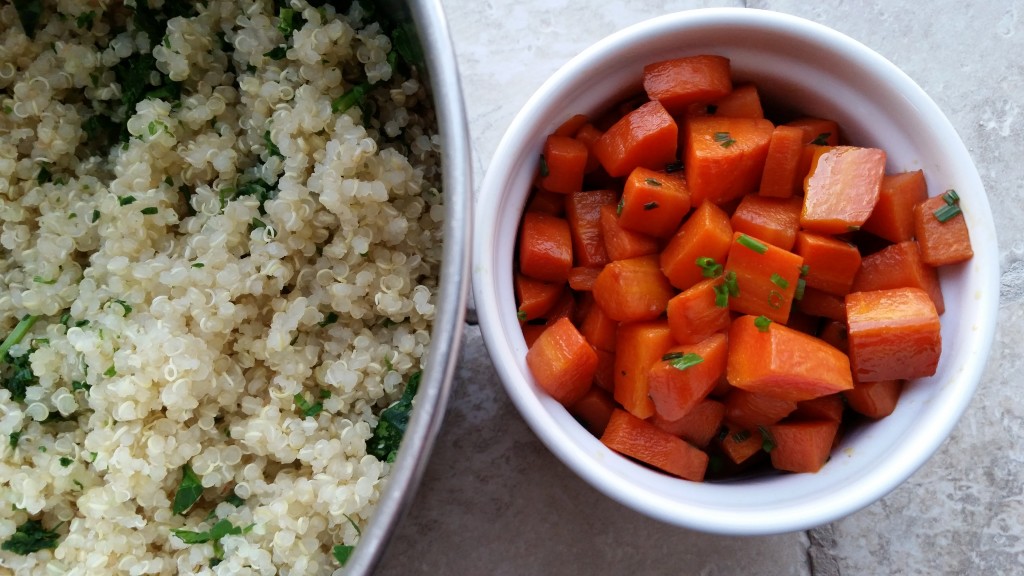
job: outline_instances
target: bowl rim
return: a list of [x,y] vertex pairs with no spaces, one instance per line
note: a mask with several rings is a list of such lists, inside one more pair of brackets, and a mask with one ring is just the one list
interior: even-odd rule
[[[562,462],[598,490],[625,505],[664,522],[713,533],[741,535],[772,534],[806,529],[839,519],[884,497],[922,466],[942,445],[968,406],[982,374],[994,336],[998,305],[998,290],[978,296],[980,313],[972,349],[976,353],[955,371],[959,391],[948,398],[929,421],[930,437],[916,440],[916,451],[903,450],[885,460],[891,464],[886,470],[840,487],[841,494],[830,501],[801,502],[783,509],[766,507],[731,510],[669,500],[636,482],[647,479],[641,471],[632,476],[608,474],[599,461],[608,455],[556,421],[551,414],[557,403],[536,393],[535,386],[527,382],[511,350],[508,335],[514,322],[514,311],[500,309],[494,264],[498,240],[493,232],[503,208],[504,187],[521,154],[516,150],[533,127],[530,121],[563,94],[564,84],[586,74],[589,62],[606,58],[618,51],[638,51],[640,39],[708,26],[737,26],[777,30],[813,41],[885,73],[886,78],[921,111],[943,121],[936,129],[967,163],[962,168],[978,196],[972,199],[972,242],[975,228],[993,230],[992,216],[980,177],[959,135],[935,103],[907,74],[867,46],[833,29],[807,19],[777,12],[745,8],[706,8],[661,15],[624,28],[592,44],[549,77],[515,116],[497,147],[478,194],[474,215],[476,234],[473,257],[473,292],[482,335],[504,388],[534,433]],[[998,261],[993,256],[978,273],[984,285],[998,287]],[[994,233],[985,235],[975,247],[976,258],[982,249],[998,255]],[[586,453],[579,443],[599,452]]]

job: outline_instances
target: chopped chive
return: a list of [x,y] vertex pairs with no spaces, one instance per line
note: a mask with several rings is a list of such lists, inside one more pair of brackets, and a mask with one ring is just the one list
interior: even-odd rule
[[828,139],[831,135],[831,132],[823,132],[818,135],[815,139],[811,141],[811,144],[822,146],[828,145]]
[[682,355],[678,358],[673,359],[669,361],[671,366],[679,370],[683,370],[701,363],[705,360],[698,354],[690,352]]
[[671,352],[663,355],[661,359],[663,361],[668,361],[678,359],[683,357],[683,352]]
[[129,195],[127,196],[118,196],[119,205],[122,206],[130,205],[136,201],[136,197]]
[[644,182],[650,186],[658,187],[663,186],[661,182],[653,178],[646,178]]
[[806,286],[806,281],[802,278],[798,279],[796,288],[794,294],[794,299],[800,301],[803,297],[805,292]]
[[652,210],[658,208],[658,203],[654,201],[650,201],[652,202],[648,202],[643,205],[644,210]]
[[751,435],[749,431],[745,430],[741,430],[736,432],[731,435],[731,439],[736,443],[740,443],[744,442],[749,439]]
[[39,316],[31,315],[25,315],[0,345],[0,361],[2,361],[10,348],[20,342],[39,318]]
[[770,278],[771,282],[780,288],[784,289],[788,288],[789,284],[787,280],[777,273],[773,273]]
[[372,87],[367,83],[363,83],[353,87],[350,91],[343,94],[336,99],[332,101],[332,113],[342,113],[354,106],[360,104],[364,100],[367,93]]
[[116,370],[115,365],[112,364],[108,369],[104,371],[103,375],[109,377],[117,376],[116,375]]
[[715,305],[718,307],[723,308],[728,306],[728,300],[729,296],[728,289],[724,284],[719,284],[713,288],[715,295]]
[[624,208],[624,198],[620,198],[620,200],[618,204],[616,210],[616,214],[620,216]]
[[760,254],[765,254],[767,251],[767,246],[763,243],[745,234],[740,234],[737,239],[738,243]]
[[296,393],[293,398],[296,405],[304,416],[309,417],[314,417],[324,410],[322,404],[318,402],[312,405],[301,393]]
[[942,196],[947,205],[953,205],[959,202],[960,199],[957,193],[954,189],[950,189],[945,192]]
[[782,307],[784,300],[783,295],[779,292],[775,290],[771,290],[769,293],[768,300],[769,306],[774,309],[778,309]]
[[205,266],[204,263],[200,262],[196,262],[190,265],[193,268],[202,268]]
[[91,216],[91,223],[95,223],[100,218],[100,214],[99,210],[94,209]]
[[962,213],[958,205],[947,205],[940,208],[934,212],[935,218],[940,222],[944,223]]
[[143,208],[140,212],[145,215],[154,215],[158,213],[158,208],[156,207],[145,207],[147,208]]
[[539,160],[539,170],[540,176],[544,178],[548,177],[550,173],[549,171],[549,167],[547,163],[546,158],[542,153]]
[[60,457],[59,462],[62,467],[66,467],[70,466],[73,462],[73,459],[70,458],[65,456],[65,457]]
[[776,447],[776,443],[774,439],[770,433],[768,429],[763,426],[758,426],[759,431],[762,437],[762,448],[765,452],[769,453]]
[[36,283],[51,285],[56,283],[56,279],[45,279],[40,276],[34,276],[33,281]]
[[519,321],[525,321],[528,319],[528,315],[525,311],[519,310],[517,313],[517,317]]
[[801,278],[806,277],[809,272],[809,265],[805,264],[800,267],[800,271],[799,275]]
[[729,132],[716,132],[713,137],[714,141],[720,144],[723,148],[727,148],[736,143],[736,141],[731,136]]
[[761,332],[767,332],[772,321],[767,317],[762,315],[757,317],[754,321],[755,327]]
[[670,174],[676,172],[683,170],[684,166],[681,161],[678,161],[667,164],[665,167],[665,172]]
[[730,297],[738,297],[740,294],[736,272],[731,271],[726,273],[724,279],[724,285],[726,288]]
[[318,323],[319,327],[324,327],[337,321],[339,317],[333,310],[327,314],[323,320]]
[[702,276],[706,278],[714,278],[720,276],[723,272],[723,266],[710,257],[698,257],[696,260],[696,265],[702,269]]

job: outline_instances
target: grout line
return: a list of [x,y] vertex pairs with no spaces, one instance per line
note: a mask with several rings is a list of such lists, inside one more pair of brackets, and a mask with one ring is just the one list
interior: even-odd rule
[[807,531],[809,543],[807,554],[810,576],[840,576],[841,572],[837,561],[832,552],[837,543],[832,525],[821,526]]

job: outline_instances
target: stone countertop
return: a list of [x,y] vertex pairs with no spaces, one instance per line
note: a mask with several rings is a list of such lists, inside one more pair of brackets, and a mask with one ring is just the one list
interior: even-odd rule
[[948,116],[975,158],[993,209],[1000,247],[1001,293],[998,330],[987,369],[976,396],[950,439],[920,471],[882,500],[836,523],[808,531],[765,537],[739,538],[709,535],[673,527],[637,514],[597,492],[557,460],[532,433],[507,397],[491,365],[471,313],[445,422],[412,508],[392,540],[378,573],[383,575],[668,574],[734,575],[969,574],[1012,574],[1024,571],[1024,396],[1016,388],[1024,367],[1024,206],[1019,191],[1024,178],[1024,15],[1022,2],[872,0],[867,2],[775,0],[740,2],[641,0],[594,2],[586,0],[444,0],[460,68],[472,143],[474,177],[478,186],[498,142],[513,116],[545,78],[582,49],[615,30],[661,13],[708,6],[745,6],[791,13],[828,25],[862,42],[897,64],[926,90]]

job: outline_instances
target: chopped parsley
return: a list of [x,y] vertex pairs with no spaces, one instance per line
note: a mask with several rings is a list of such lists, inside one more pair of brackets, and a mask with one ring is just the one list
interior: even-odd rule
[[130,194],[126,196],[119,196],[118,201],[120,206],[126,206],[132,204],[136,202],[136,198]]
[[209,542],[213,544],[213,559],[218,562],[223,559],[224,551],[220,541],[224,536],[245,534],[251,531],[254,525],[253,523],[245,527],[236,527],[228,519],[219,519],[209,530],[203,531],[194,531],[183,529],[172,529],[173,534],[187,544],[200,544]]
[[198,501],[202,494],[203,488],[200,477],[187,464],[182,467],[182,478],[177,488],[172,505],[172,512],[177,515],[183,514],[187,511]]
[[736,141],[731,136],[729,132],[723,132],[715,132],[713,136],[714,141],[718,143],[722,148],[727,148],[736,143]]
[[296,405],[300,412],[306,417],[314,417],[321,413],[323,409],[323,405],[319,402],[312,404],[300,393],[296,393],[293,398]]
[[408,380],[405,391],[400,399],[383,410],[380,414],[378,423],[370,439],[367,443],[367,452],[382,461],[393,462],[397,454],[403,436],[407,428],[413,406],[413,399],[419,387],[422,373],[417,371]]
[[364,82],[354,87],[350,90],[332,101],[332,113],[343,113],[352,107],[362,104],[365,100],[366,95],[371,88],[370,84]]
[[263,54],[264,56],[270,58],[274,60],[280,60],[285,58],[287,54],[288,49],[286,45],[280,45]]
[[325,318],[318,323],[319,326],[322,327],[335,323],[339,317],[337,313],[332,311],[326,314]]
[[41,520],[29,520],[18,526],[14,534],[1,545],[0,549],[20,555],[27,555],[42,550],[56,548],[60,536],[56,531],[57,525],[51,530],[44,529]]
[[811,144],[820,146],[824,146],[828,145],[828,140],[831,136],[831,132],[824,132],[819,134],[818,134],[816,138],[811,141]]
[[37,27],[41,17],[43,8],[41,0],[14,0],[13,3],[16,9],[24,32],[28,38],[34,40]]
[[338,561],[340,565],[344,566],[353,552],[354,550],[354,546],[348,545],[335,545],[332,551],[334,558]]
[[146,207],[139,211],[143,214],[146,215],[154,215],[158,213],[158,208],[156,207]]

